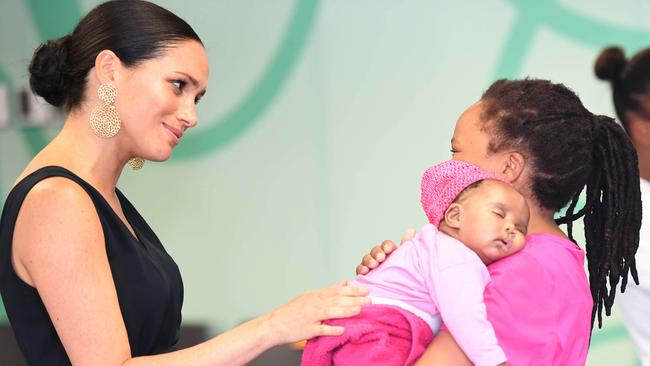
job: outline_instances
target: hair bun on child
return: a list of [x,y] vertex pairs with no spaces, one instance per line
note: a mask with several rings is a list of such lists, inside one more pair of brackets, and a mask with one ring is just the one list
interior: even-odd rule
[[597,77],[602,80],[613,81],[620,79],[622,71],[627,62],[623,49],[617,46],[611,46],[606,48],[601,52],[596,61],[594,66],[594,70]]
[[33,92],[42,97],[49,103],[57,107],[65,104],[67,100],[65,77],[67,62],[67,50],[66,43],[68,36],[55,40],[50,40],[40,45],[36,50],[29,66],[30,80],[30,86]]
[[421,183],[421,203],[429,222],[437,227],[443,218],[445,211],[461,192],[474,183],[486,179],[491,179],[500,181],[509,184],[499,177],[494,174],[485,172],[478,167],[466,162],[455,160],[448,160],[428,168],[423,175]]

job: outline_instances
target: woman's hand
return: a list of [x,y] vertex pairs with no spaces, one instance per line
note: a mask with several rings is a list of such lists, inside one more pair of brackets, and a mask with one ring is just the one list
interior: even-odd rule
[[[373,247],[369,254],[367,254],[362,258],[362,262],[356,268],[356,274],[366,274],[376,267],[388,257],[398,246],[391,240],[384,240],[381,245]],[[404,233],[401,239],[400,244],[413,238],[416,233],[415,229],[409,228]]]
[[289,343],[321,336],[341,335],[344,331],[343,327],[322,324],[321,321],[329,319],[352,317],[360,313],[362,305],[370,303],[367,288],[348,285],[347,280],[342,280],[336,285],[321,289],[307,292],[268,314],[265,324],[267,334],[272,338],[271,343],[275,345]]

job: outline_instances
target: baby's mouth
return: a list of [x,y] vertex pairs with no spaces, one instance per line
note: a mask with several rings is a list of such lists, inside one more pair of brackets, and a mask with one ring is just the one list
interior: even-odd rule
[[498,242],[501,243],[502,248],[504,249],[508,249],[510,247],[511,243],[509,240],[505,239],[498,239]]

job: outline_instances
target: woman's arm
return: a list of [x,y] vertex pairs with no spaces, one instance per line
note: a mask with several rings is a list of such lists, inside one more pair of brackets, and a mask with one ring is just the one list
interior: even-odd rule
[[19,277],[37,289],[71,362],[80,365],[110,365],[143,364],[170,365],[241,365],[249,361],[271,346],[321,335],[341,334],[343,329],[320,324],[324,319],[357,315],[363,303],[369,302],[366,289],[349,287],[341,283],[328,288],[308,293],[268,314],[248,322],[208,341],[188,349],[154,356],[132,358],[128,339],[108,261],[102,229],[95,207],[85,191],[75,183],[63,178],[50,178],[39,183],[29,193],[20,210],[14,232],[12,262]]
[[448,331],[443,329],[435,336],[433,341],[415,365],[418,366],[435,366],[439,365],[444,366],[472,366],[471,362],[463,352],[452,336]]
[[311,338],[323,335],[339,335],[343,333],[343,327],[333,327],[320,324],[321,320],[332,318],[348,317],[359,314],[361,298],[358,288],[346,286],[344,281],[336,285],[323,289],[306,293],[272,312],[243,324],[212,339],[196,346],[179,351],[165,354],[132,359],[124,365],[183,365],[187,364],[198,365],[204,364],[215,365],[243,365],[249,362],[261,353],[272,346]]

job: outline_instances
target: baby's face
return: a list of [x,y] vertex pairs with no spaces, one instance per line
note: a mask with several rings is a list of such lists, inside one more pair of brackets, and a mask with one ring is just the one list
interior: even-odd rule
[[512,187],[502,182],[494,180],[485,180],[477,187],[465,193],[467,197],[462,197],[458,203],[462,206],[462,213],[460,217],[460,225],[458,231],[458,239],[475,252],[486,265],[517,252],[525,247],[525,238],[529,217],[529,209],[525,198]]

